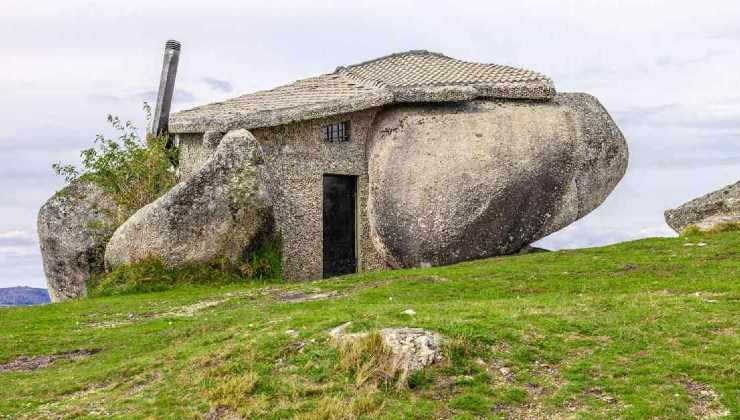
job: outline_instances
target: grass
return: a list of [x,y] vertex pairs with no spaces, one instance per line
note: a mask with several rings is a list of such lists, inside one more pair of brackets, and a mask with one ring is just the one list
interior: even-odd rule
[[[157,292],[98,297],[54,305],[0,310],[0,366],[22,355],[37,356],[83,349],[101,350],[86,358],[62,360],[32,372],[0,372],[0,418],[92,418],[107,415],[135,418],[199,418],[210,412],[252,418],[521,418],[525,417],[640,418],[685,418],[721,415],[740,417],[740,231],[672,238],[648,239],[599,248],[498,258],[441,267],[362,274],[298,284],[233,283],[202,286],[191,284]],[[406,377],[401,387],[383,380],[383,348],[370,338],[353,349],[336,346],[326,331],[351,320],[354,333],[398,326],[423,327],[444,335],[444,361]],[[278,296],[288,290],[338,292],[338,296],[322,301],[284,302]],[[415,317],[401,314],[407,309],[415,309]]]
[[196,263],[186,264],[176,267],[166,267],[162,259],[153,257],[131,264],[121,265],[110,272],[93,278],[87,285],[88,296],[95,297],[140,293],[159,292],[182,286],[218,286],[243,283],[276,283],[282,281],[281,257],[279,243],[272,241],[265,241],[255,250],[251,252],[247,262],[234,263],[223,257],[214,259],[208,263]]
[[704,234],[711,234],[725,232],[736,231],[740,231],[740,222],[722,222],[716,224],[708,229],[700,229],[696,224],[691,224],[685,227],[681,232],[681,236],[695,236]]

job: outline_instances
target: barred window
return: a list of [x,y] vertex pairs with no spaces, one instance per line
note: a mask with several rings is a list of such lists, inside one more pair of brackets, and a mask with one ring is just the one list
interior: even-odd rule
[[346,142],[350,140],[350,122],[348,121],[333,124],[322,127],[323,137],[324,135],[324,141],[333,143],[336,142]]

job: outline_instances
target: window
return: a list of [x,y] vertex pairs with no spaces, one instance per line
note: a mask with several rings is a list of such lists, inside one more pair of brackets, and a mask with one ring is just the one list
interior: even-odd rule
[[337,142],[346,142],[350,140],[350,122],[348,121],[333,124],[322,127],[324,141],[332,143]]

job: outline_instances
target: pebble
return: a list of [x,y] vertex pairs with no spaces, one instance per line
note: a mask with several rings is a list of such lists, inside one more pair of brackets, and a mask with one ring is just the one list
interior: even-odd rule
[[290,329],[285,331],[285,334],[290,336],[293,337],[297,337],[299,334],[297,330]]

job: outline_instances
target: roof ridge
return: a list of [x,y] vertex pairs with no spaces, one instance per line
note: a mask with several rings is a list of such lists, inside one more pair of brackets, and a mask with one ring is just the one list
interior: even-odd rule
[[447,59],[454,60],[455,59],[441,53],[433,52],[428,50],[420,49],[415,49],[406,51],[393,53],[358,63],[353,64],[344,66],[339,66],[336,68],[334,73],[338,73],[341,69],[347,71],[352,68],[361,66],[373,63],[379,61],[387,59],[401,56],[418,55],[429,55]]

